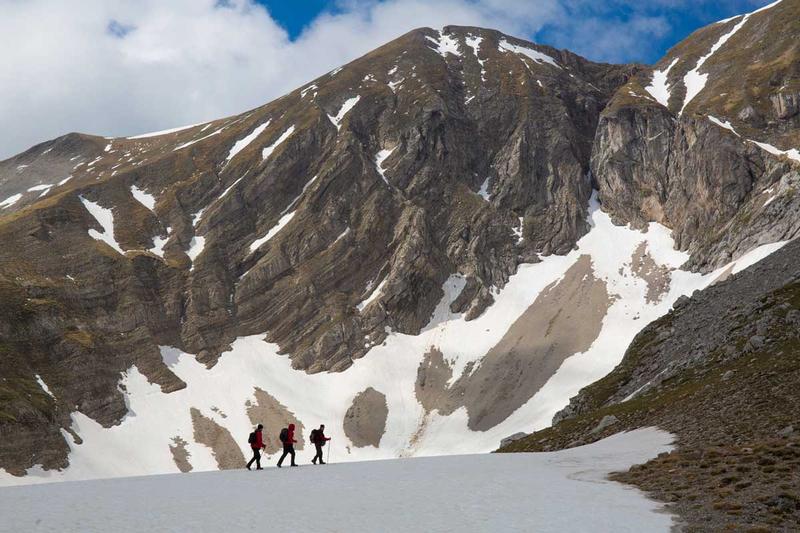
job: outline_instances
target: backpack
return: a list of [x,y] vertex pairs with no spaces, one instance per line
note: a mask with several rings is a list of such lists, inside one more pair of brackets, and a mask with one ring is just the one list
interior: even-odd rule
[[310,442],[316,444],[318,439],[318,431],[319,430],[315,429],[311,431],[310,436]]
[[280,431],[279,438],[280,442],[285,443],[288,439],[288,428],[284,428]]
[[257,443],[256,442],[256,436],[255,432],[251,432],[249,435],[248,439],[248,443],[251,444]]

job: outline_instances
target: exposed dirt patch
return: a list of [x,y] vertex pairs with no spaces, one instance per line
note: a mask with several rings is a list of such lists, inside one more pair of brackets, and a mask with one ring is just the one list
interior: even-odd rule
[[374,446],[378,447],[385,430],[388,413],[388,407],[385,395],[369,386],[368,388],[356,395],[344,418],[343,425],[345,434],[356,447]]
[[614,299],[607,292],[606,283],[594,276],[589,255],[584,255],[567,271],[562,279],[546,287],[533,303],[512,325],[497,345],[492,348],[473,372],[473,366],[468,367],[463,374],[451,387],[446,386],[453,372],[438,349],[432,347],[419,367],[416,388],[417,397],[427,411],[438,410],[446,416],[462,405],[467,407],[470,429],[486,431],[504,420],[533,397],[569,356],[587,350],[599,334],[603,319]]
[[209,447],[210,447],[220,469],[231,469],[242,468],[246,462],[239,447],[227,429],[219,425],[211,419],[206,417],[197,409],[193,407],[190,410],[194,431],[194,440]]
[[283,449],[279,439],[280,430],[292,423],[295,424],[295,438],[298,442],[294,445],[296,450],[302,450],[304,445],[303,430],[303,425],[292,412],[268,393],[259,388],[255,388],[256,403],[246,402],[247,414],[254,426],[260,423],[264,425],[263,440],[266,447],[266,453],[271,455]]
[[170,450],[172,454],[175,463],[181,472],[185,473],[191,471],[193,468],[188,459],[190,457],[190,453],[186,449],[187,442],[179,436],[175,436],[172,440],[173,444],[169,445]]
[[660,302],[663,297],[669,290],[671,279],[670,272],[672,271],[667,267],[657,264],[647,250],[647,243],[642,241],[636,249],[631,258],[631,272],[637,277],[645,281],[648,288],[646,295],[646,302],[650,304]]
[[583,254],[565,274],[563,279],[546,287],[533,303],[512,325],[498,344],[489,351],[479,367],[469,376],[463,397],[469,414],[469,429],[485,431],[501,422],[529,400],[552,376],[569,356],[587,350],[600,333],[603,319],[613,301],[607,292],[606,283],[593,275],[590,256]]
[[447,384],[452,377],[453,373],[452,369],[439,349],[432,346],[425,356],[418,369],[417,380],[415,384],[416,399],[421,403],[426,412],[437,410],[443,415],[449,415],[459,407],[463,405],[463,386],[449,388]]

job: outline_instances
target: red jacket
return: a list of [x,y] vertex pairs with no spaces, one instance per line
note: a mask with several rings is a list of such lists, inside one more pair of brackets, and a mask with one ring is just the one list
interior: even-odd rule
[[293,424],[289,424],[288,429],[288,433],[287,438],[284,444],[292,444],[297,442],[294,438],[295,425]]
[[260,449],[264,447],[262,434],[262,430],[256,430],[255,433],[255,437],[256,439],[254,443],[251,443],[251,447],[253,450]]

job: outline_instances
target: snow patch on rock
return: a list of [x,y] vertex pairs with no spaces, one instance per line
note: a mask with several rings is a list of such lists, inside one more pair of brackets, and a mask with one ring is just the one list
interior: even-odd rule
[[337,236],[337,237],[334,241],[331,246],[332,246],[336,244],[341,240],[345,238],[351,232],[351,228],[348,226],[341,234]]
[[163,259],[164,257],[164,247],[169,240],[172,229],[171,227],[167,227],[166,230],[167,234],[165,237],[159,236],[153,236],[153,242],[154,246],[148,250],[152,253]]
[[295,129],[294,124],[288,128],[270,145],[262,150],[262,160],[267,160],[278,146],[283,143],[286,139],[292,135]]
[[234,157],[251,143],[267,128],[271,121],[269,118],[267,121],[253,129],[247,136],[235,142],[225,159],[226,164],[231,161]]
[[177,151],[188,147],[194,144],[219,134],[226,128],[224,127],[200,138],[183,143],[175,147],[172,151]]
[[132,140],[141,139],[159,136],[174,133],[195,127],[200,125],[203,123],[198,123],[174,128],[151,132],[129,137],[126,139]]
[[221,200],[227,196],[231,190],[243,180],[245,176],[243,174],[243,176],[239,178],[232,184],[223,191],[220,195],[217,200]]
[[294,218],[296,211],[292,211],[282,216],[275,225],[271,227],[263,237],[257,239],[250,244],[250,253],[254,252],[258,249],[265,243],[274,237],[279,232]]
[[459,44],[457,39],[447,34],[442,33],[442,31],[438,31],[438,39],[430,36],[426,36],[426,39],[436,45],[435,51],[444,58],[446,59],[447,54],[452,54],[460,58],[461,54],[459,50]]
[[385,170],[383,166],[384,161],[391,155],[396,148],[396,146],[390,149],[383,149],[378,152],[375,157],[375,165],[378,172],[384,181],[388,186],[389,182],[385,175]]
[[48,395],[52,398],[56,398],[55,397],[49,388],[38,373],[37,375],[36,373],[35,378],[41,389]]
[[740,136],[735,130],[731,123],[728,121],[724,121],[717,118],[709,115],[708,118],[711,122],[721,127],[730,131],[736,135],[736,136]]
[[519,55],[523,55],[533,60],[534,62],[542,64],[549,64],[560,69],[562,68],[555,60],[555,59],[548,55],[534,49],[510,43],[504,39],[501,39],[499,43],[499,52],[512,52]]
[[491,178],[487,177],[482,184],[478,192],[478,194],[488,202],[490,199],[491,195],[489,192],[489,182]]
[[[195,236],[190,240],[189,248],[186,253],[187,255],[193,263],[199,255],[203,252],[205,245],[205,237],[201,236]],[[194,270],[194,263],[190,269],[190,270]]]
[[115,239],[114,234],[114,218],[112,209],[105,208],[96,203],[89,200],[81,196],[80,199],[87,210],[103,229],[102,233],[90,228],[87,233],[93,238],[106,243],[120,254],[124,255],[124,251]]
[[644,89],[664,107],[668,107],[668,103],[670,96],[670,88],[668,82],[668,74],[678,61],[680,58],[675,58],[665,70],[655,70],[650,84]]
[[156,198],[142,189],[139,189],[136,185],[132,185],[130,189],[133,197],[136,200],[144,206],[151,211],[155,211]]
[[347,114],[357,103],[360,99],[360,94],[346,100],[335,116],[327,115],[329,119],[336,127],[338,132],[341,128],[341,123],[344,118]]
[[374,301],[381,296],[382,292],[387,280],[385,278],[379,285],[372,290],[367,295],[362,301],[357,304],[357,309],[361,312]]
[[751,14],[748,14],[727,33],[723,35],[717,40],[708,53],[700,58],[694,68],[687,73],[684,77],[684,84],[686,88],[686,94],[679,114],[682,114],[684,110],[694,97],[702,91],[706,84],[708,77],[708,73],[700,73],[700,69],[708,59],[712,56],[732,37],[741,29],[748,20]]
[[783,156],[787,157],[793,160],[800,162],[800,152],[798,149],[794,149],[782,150],[770,144],[751,140],[749,141],[766,151],[774,155]]
[[312,96],[312,100],[316,95],[317,86],[316,84],[312,84],[302,89],[300,95],[301,99],[305,97],[307,93],[313,90],[314,94]]

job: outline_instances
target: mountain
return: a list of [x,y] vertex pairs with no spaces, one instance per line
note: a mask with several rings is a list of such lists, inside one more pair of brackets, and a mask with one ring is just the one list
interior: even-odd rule
[[[164,132],[112,139],[74,133],[45,143],[0,164],[0,289],[5,305],[0,310],[0,482],[11,483],[242,467],[250,425],[262,421],[268,428],[268,456],[278,451],[277,429],[293,420],[302,439],[318,423],[326,423],[337,458],[348,460],[491,451],[507,436],[548,427],[554,417],[594,416],[600,404],[569,400],[593,381],[600,387],[628,364],[644,377],[669,363],[621,360],[648,331],[645,326],[701,295],[727,289],[745,309],[757,295],[734,288],[742,270],[795,249],[785,244],[800,233],[798,202],[797,111],[797,0],[785,0],[763,10],[700,29],[653,67],[597,64],[572,54],[481,28],[418,29],[276,100],[242,115]],[[696,323],[722,334],[725,319],[718,312]],[[714,104],[710,91],[733,95]],[[752,76],[752,85],[740,83],[741,70]],[[526,448],[536,434],[513,445]]]
[[[79,413],[106,428],[115,428],[130,413],[129,394],[119,388],[120,376],[134,369],[168,396],[186,388],[187,383],[165,361],[164,350],[178,349],[210,368],[240,339],[261,335],[290,357],[294,370],[342,372],[393,333],[417,336],[428,324],[449,279],[459,292],[446,302],[451,313],[469,319],[482,315],[522,262],[537,262],[539,253],[567,252],[588,229],[589,157],[599,112],[632,68],[591,63],[577,56],[477,28],[419,29],[273,102],[238,116],[173,131],[114,139],[72,134],[40,145],[0,165],[2,263],[4,375],[9,376],[3,419],[2,467],[17,474],[38,463],[46,469],[66,467],[72,432]],[[275,385],[260,384],[261,398],[254,397],[254,383],[241,383],[243,397],[233,409],[245,416],[245,401],[300,413],[295,394],[276,398]],[[388,392],[364,387],[360,399],[381,403]],[[188,434],[170,435],[160,446],[165,452],[172,438],[194,441],[191,425]],[[181,417],[189,418],[191,404],[181,406]],[[195,420],[215,415],[206,408]],[[332,418],[340,423],[346,407]]]

